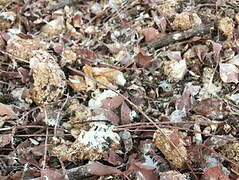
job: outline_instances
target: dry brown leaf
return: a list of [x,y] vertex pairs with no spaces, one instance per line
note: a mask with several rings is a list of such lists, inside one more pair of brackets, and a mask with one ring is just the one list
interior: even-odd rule
[[30,81],[30,75],[28,70],[22,67],[20,67],[17,69],[20,75],[21,75],[21,79],[22,83],[26,83]]
[[137,172],[137,171],[141,173],[136,173],[137,179],[141,179],[140,178],[147,180],[154,180],[158,178],[158,176],[155,171],[155,166],[147,165],[146,165],[143,163],[137,162],[131,163],[131,166],[129,168],[129,170],[133,171],[132,170]]
[[4,147],[4,146],[9,144],[12,140],[13,136],[12,134],[2,134],[4,135],[0,135],[0,147]]
[[171,166],[175,168],[184,168],[186,164],[187,156],[187,151],[184,145],[184,143],[179,134],[177,130],[172,130],[164,128],[160,128],[162,129],[156,131],[154,134],[154,142],[157,148],[164,154],[166,159],[170,162]]
[[153,56],[148,56],[146,55],[142,52],[141,52],[134,58],[136,59],[136,63],[137,63],[139,67],[147,67],[151,65],[152,64],[151,60],[153,59]]
[[119,119],[118,115],[111,110],[104,109],[103,112],[107,119],[114,125],[119,125],[119,123],[120,119]]
[[214,119],[221,119],[227,114],[227,110],[225,108],[221,99],[213,98],[206,98],[208,99],[204,99],[196,103],[193,109],[197,114],[201,115]]
[[104,159],[106,160],[110,163],[114,165],[114,166],[119,165],[123,163],[123,159],[113,150],[110,150],[108,154],[108,157]]
[[[108,68],[92,67],[88,65],[85,65],[83,68],[84,73],[91,77],[95,78],[95,79],[101,83],[109,86],[113,88],[115,88],[114,84],[117,84],[123,86],[126,82],[125,77],[124,79],[123,73],[119,71],[114,69]],[[85,78],[86,82],[86,83],[89,88],[89,89],[94,90],[96,82],[87,77]],[[101,88],[105,88],[105,86],[99,84],[97,85]]]
[[16,119],[17,117],[16,113],[13,111],[10,105],[7,105],[0,103],[0,117],[1,121],[3,120],[12,119]]
[[103,100],[102,101],[102,108],[108,109],[110,110],[114,110],[118,108],[122,103],[124,101],[123,97],[119,96],[114,96],[112,97],[107,98]]
[[214,58],[215,62],[220,62],[220,53],[222,49],[222,45],[220,43],[216,43],[212,41],[211,40],[212,45]]
[[82,63],[89,64],[96,64],[96,60],[97,56],[95,52],[87,49],[77,48],[75,51],[79,58],[81,59]]
[[64,175],[57,170],[49,169],[42,169],[41,171],[41,175],[40,180],[65,180],[65,179]]
[[76,75],[72,76],[69,76],[69,83],[68,83],[71,88],[76,92],[78,92],[85,91],[87,88],[86,83],[84,77]]
[[91,174],[99,176],[102,176],[116,174],[121,174],[121,171],[114,167],[109,166],[101,164],[102,163],[96,162],[92,162],[94,163],[90,163],[87,168],[88,168],[88,172]]
[[202,179],[203,180],[215,180],[213,179],[220,180],[230,180],[229,176],[225,174],[219,165],[216,165],[218,166],[206,168],[204,171],[204,173]]
[[158,30],[152,27],[148,28],[147,28],[143,30],[143,34],[145,38],[145,42],[149,42],[153,40],[158,39],[160,36],[161,38],[161,35]]
[[131,115],[131,110],[128,105],[124,102],[123,102],[121,106],[121,111],[120,109],[121,115],[121,124],[127,124],[131,123],[132,118]]

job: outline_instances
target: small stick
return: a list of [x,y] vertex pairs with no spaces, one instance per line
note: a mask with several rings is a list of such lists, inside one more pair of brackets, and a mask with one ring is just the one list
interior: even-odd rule
[[155,48],[155,49],[163,47],[177,42],[185,40],[191,38],[195,36],[202,36],[210,33],[210,32],[213,28],[212,24],[210,24],[208,25],[196,27],[182,32],[177,32],[167,35],[163,37],[147,43],[143,43],[142,45],[143,47],[145,46],[149,48]]

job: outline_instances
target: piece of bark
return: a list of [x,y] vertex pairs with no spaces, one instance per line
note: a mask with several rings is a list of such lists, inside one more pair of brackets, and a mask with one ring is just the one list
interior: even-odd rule
[[155,40],[148,43],[144,43],[142,46],[144,47],[145,46],[149,48],[155,48],[155,49],[163,47],[177,42],[181,41],[197,36],[201,36],[211,33],[209,32],[213,29],[213,25],[209,24],[209,25],[200,26],[181,32],[177,32],[170,34],[167,35],[161,38]]
[[[90,180],[90,176],[91,177],[93,177],[93,175],[89,173],[88,166],[88,164],[80,166],[74,168],[68,169],[66,172],[66,179],[69,180],[73,180],[84,179],[89,178],[89,179]],[[39,178],[33,178],[29,180],[40,180],[40,176]]]
[[84,166],[75,167],[77,168],[68,169],[67,171],[67,175],[69,179],[70,180],[75,180],[83,178],[90,177],[93,175],[89,173],[88,169],[88,165],[82,165]]

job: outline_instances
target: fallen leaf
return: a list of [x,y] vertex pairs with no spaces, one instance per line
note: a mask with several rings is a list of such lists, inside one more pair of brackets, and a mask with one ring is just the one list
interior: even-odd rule
[[76,53],[79,57],[83,63],[88,64],[96,64],[96,60],[97,56],[95,52],[87,49],[77,48],[75,51]]
[[224,106],[223,104],[224,104],[222,100],[221,99],[213,98],[206,98],[208,99],[204,99],[196,103],[193,109],[197,114],[201,115],[214,119],[223,119],[224,116],[227,115],[227,111]]
[[17,69],[20,75],[21,75],[21,79],[22,83],[26,83],[30,81],[30,74],[28,70],[24,68],[20,67]]
[[142,178],[146,180],[154,180],[158,178],[158,176],[155,171],[155,166],[145,165],[142,163],[139,162],[135,162],[130,164],[132,165],[128,168],[131,170],[135,171],[139,171],[141,173],[135,175],[139,177],[137,178]]
[[215,180],[213,179],[218,180],[230,180],[229,176],[225,174],[219,165],[216,165],[218,166],[206,168],[204,171],[203,175],[202,180]]
[[121,124],[127,124],[131,123],[132,118],[131,115],[131,110],[128,105],[124,102],[123,102],[121,106],[121,112],[120,110],[121,114]]
[[[83,68],[84,73],[93,78],[94,78],[101,83],[109,86],[115,89],[115,84],[119,85],[124,86],[126,82],[126,80],[124,77],[123,73],[117,70],[109,68],[93,67],[92,67],[89,65],[85,65]],[[94,90],[95,88],[95,84],[97,84],[96,82],[91,79],[86,77],[86,79],[85,77],[86,83],[89,88],[89,90]],[[100,84],[98,84],[98,87],[103,88],[105,89],[106,87]]]
[[42,169],[41,171],[41,175],[40,180],[65,180],[64,174],[63,176],[61,173],[60,174],[58,170],[48,169]]
[[4,118],[5,120],[8,119],[16,119],[17,117],[16,113],[13,111],[10,105],[7,105],[0,103],[0,115],[1,119]]
[[3,134],[1,135],[0,136],[0,147],[4,147],[4,146],[9,144],[12,140],[13,136],[12,134]]
[[96,162],[92,162],[94,163],[90,163],[87,168],[88,168],[88,172],[91,174],[99,176],[102,176],[114,174],[121,174],[121,171],[114,167],[105,165],[101,164],[103,163]]
[[102,101],[102,108],[108,109],[110,110],[114,110],[118,108],[122,103],[124,101],[123,97],[119,96],[112,96],[114,97],[107,98],[103,100]]
[[140,67],[147,67],[151,65],[152,64],[151,60],[153,59],[153,56],[148,56],[141,52],[135,57],[136,61],[136,62],[139,66]]
[[110,163],[114,165],[114,166],[119,165],[123,163],[123,159],[113,150],[110,150],[108,154],[108,157],[105,159]]
[[233,64],[225,63],[221,63],[219,64],[220,76],[223,82],[228,83],[238,83],[239,69]]
[[149,42],[158,38],[161,37],[161,36],[158,30],[152,27],[148,28],[147,28],[143,30],[143,34],[145,38],[145,42]]

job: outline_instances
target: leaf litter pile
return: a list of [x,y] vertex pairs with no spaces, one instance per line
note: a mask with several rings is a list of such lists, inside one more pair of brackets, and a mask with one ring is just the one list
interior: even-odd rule
[[96,1],[66,0],[0,0],[0,150],[0,179],[7,180],[29,179],[68,180],[81,179],[184,180],[196,179],[209,180],[238,180],[239,174],[239,88],[238,84],[239,68],[239,2],[234,0],[102,0]]

